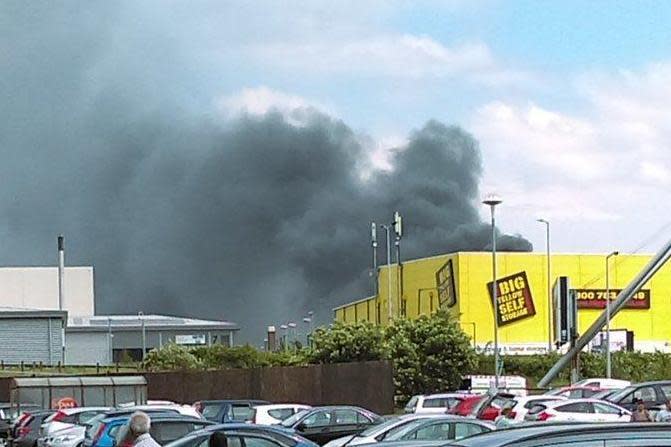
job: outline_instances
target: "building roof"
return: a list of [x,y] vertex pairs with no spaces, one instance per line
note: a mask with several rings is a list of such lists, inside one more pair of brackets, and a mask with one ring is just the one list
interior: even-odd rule
[[0,307],[0,319],[32,318],[58,318],[66,320],[67,318],[67,311],[63,310],[42,309],[1,306]]
[[206,320],[182,317],[150,314],[151,315],[101,315],[80,317],[76,316],[69,319],[67,329],[68,331],[77,332],[105,332],[109,330],[110,325],[112,330],[116,332],[123,331],[136,331],[142,328],[143,323],[146,331],[171,330],[239,330],[239,326],[235,323],[227,321]]

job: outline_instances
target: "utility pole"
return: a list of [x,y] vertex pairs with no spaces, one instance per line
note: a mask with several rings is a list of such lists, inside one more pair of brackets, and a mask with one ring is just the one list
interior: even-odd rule
[[393,229],[388,225],[384,225],[383,223],[382,227],[386,232],[387,254],[388,292],[388,324],[390,324],[393,318],[392,299],[391,284],[392,286],[391,271],[391,256],[390,235],[390,231]]
[[614,251],[606,256],[606,302],[606,352],[606,377],[610,380],[612,371],[611,362],[610,335],[610,322],[611,318],[610,309],[611,300],[610,297],[609,268],[609,262],[610,258],[618,255],[620,253],[618,251]]
[[550,222],[544,219],[537,219],[538,222],[545,224],[546,228],[546,234],[547,278],[547,304],[548,326],[548,352],[552,351],[552,303],[551,267],[550,237]]

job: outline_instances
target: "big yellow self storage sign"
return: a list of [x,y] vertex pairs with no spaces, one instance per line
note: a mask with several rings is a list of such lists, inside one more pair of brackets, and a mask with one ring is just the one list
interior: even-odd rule
[[492,295],[492,282],[488,282],[487,286],[492,303],[498,309],[497,316],[499,326],[503,326],[525,318],[533,317],[536,313],[531,288],[525,271],[517,273],[497,280],[497,295],[495,299]]

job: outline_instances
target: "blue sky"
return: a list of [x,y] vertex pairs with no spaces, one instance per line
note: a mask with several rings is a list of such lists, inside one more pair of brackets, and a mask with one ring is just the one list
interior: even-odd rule
[[[372,137],[374,158],[383,168],[385,149],[403,142],[409,132],[433,118],[465,128],[480,141],[484,162],[483,193],[494,190],[505,198],[499,217],[503,230],[525,234],[539,250],[544,247],[544,231],[535,219],[540,216],[552,221],[554,249],[565,252],[654,251],[664,237],[648,238],[662,228],[671,233],[666,225],[671,219],[660,209],[671,182],[671,2],[633,1],[372,1],[362,2],[260,2],[223,6],[216,2],[199,25],[200,34],[191,38],[209,43],[195,58],[204,69],[205,101],[214,101],[225,109],[243,109],[261,114],[270,107],[313,106],[340,118],[358,132]],[[209,96],[212,90],[219,92],[217,99]]]

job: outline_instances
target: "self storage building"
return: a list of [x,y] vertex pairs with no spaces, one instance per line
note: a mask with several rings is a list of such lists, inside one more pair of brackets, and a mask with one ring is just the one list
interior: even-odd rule
[[[491,296],[492,269],[491,252],[460,252],[408,261],[390,267],[382,266],[377,275],[377,295],[336,307],[334,311],[336,321],[369,321],[379,324],[388,324],[390,318],[413,318],[445,308],[457,316],[464,331],[472,338],[474,345],[483,349],[491,348],[494,340],[493,300]],[[548,285],[548,259],[544,253],[508,253],[497,253],[497,304],[499,311],[499,343],[505,353],[529,353],[545,351],[556,342],[553,310],[552,287],[560,276],[568,278],[569,286],[577,300],[578,314],[578,333],[583,332],[605,310],[606,296],[606,254],[552,254],[550,260],[550,280]],[[671,265],[665,265],[611,321],[611,344],[615,349],[627,347],[645,351],[671,351]],[[650,255],[622,255],[609,258],[609,281],[610,299],[614,298],[650,260]],[[592,347],[597,348],[602,337],[594,342]]]

